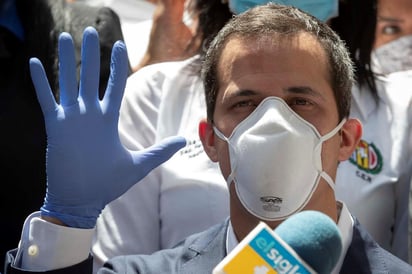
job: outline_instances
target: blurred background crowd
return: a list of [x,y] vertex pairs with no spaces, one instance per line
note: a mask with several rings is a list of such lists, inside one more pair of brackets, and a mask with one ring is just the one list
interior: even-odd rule
[[[171,247],[187,236],[220,222],[228,216],[228,191],[217,165],[209,160],[202,148],[198,135],[198,121],[207,115],[200,73],[202,59],[210,41],[229,19],[237,13],[233,1],[214,0],[0,0],[0,181],[1,185],[0,256],[16,246],[26,216],[41,207],[45,191],[46,137],[43,118],[29,74],[28,59],[34,55],[42,60],[55,96],[59,99],[58,84],[57,40],[63,30],[72,34],[78,53],[77,59],[80,66],[80,49],[82,33],[86,26],[93,26],[99,31],[101,56],[100,97],[104,94],[110,67],[110,54],[113,43],[123,39],[128,49],[130,72],[120,113],[119,130],[122,143],[130,149],[143,149],[168,136],[183,135],[189,140],[186,150],[155,170],[140,183],[107,206],[98,220],[93,251],[96,267],[115,255],[140,253],[149,254],[160,249]],[[340,164],[336,181],[336,197],[346,203],[351,212],[367,229],[380,245],[406,262],[412,263],[412,203],[410,190],[412,169],[411,153],[412,91],[412,0],[365,0],[309,1],[272,1],[282,4],[294,5],[328,23],[346,43],[356,68],[356,83],[353,87],[351,116],[359,119],[364,127],[363,137],[351,159]]]

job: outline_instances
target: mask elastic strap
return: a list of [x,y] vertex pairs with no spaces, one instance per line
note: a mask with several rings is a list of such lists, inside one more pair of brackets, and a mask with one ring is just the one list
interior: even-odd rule
[[[324,135],[320,138],[320,141],[318,146],[321,146],[322,143],[327,140],[334,136],[342,127],[345,122],[346,122],[346,118],[344,118],[335,128],[328,133]],[[335,192],[335,184],[333,180],[325,171],[321,171],[320,174],[321,177],[325,179],[326,183],[327,182],[334,192]]]
[[216,135],[221,139],[227,142],[229,141],[227,137],[223,135],[223,134],[217,127],[213,125],[213,128]]
[[[228,138],[225,136],[224,135],[217,127],[213,125],[213,128],[216,135],[222,140],[227,142],[230,147],[231,145],[231,143],[230,143]],[[235,177],[235,174],[234,169],[236,168],[231,166],[231,172],[226,180],[228,186],[233,182]]]
[[320,174],[321,177],[325,179],[325,180],[329,185],[332,189],[334,193],[335,191],[335,184],[333,180],[326,172],[322,171]]
[[320,137],[319,140],[320,140],[316,146],[314,150],[314,151],[318,151],[322,149],[321,148],[323,143],[324,142],[332,137],[341,129],[343,125],[346,121],[346,118],[344,118],[335,128],[328,133]]
[[346,118],[344,118],[335,128],[328,133],[320,137],[321,142],[319,143],[322,143],[327,140],[334,136],[342,127],[345,122],[346,122]]

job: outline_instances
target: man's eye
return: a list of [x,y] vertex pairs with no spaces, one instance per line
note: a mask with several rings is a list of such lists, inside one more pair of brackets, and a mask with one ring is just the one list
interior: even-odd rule
[[242,102],[238,102],[233,106],[236,107],[244,107],[257,106],[251,101],[240,101]]
[[307,105],[309,104],[308,100],[301,98],[297,98],[290,101],[291,105]]
[[382,27],[381,32],[382,34],[389,35],[395,35],[401,32],[401,28],[399,26],[395,25],[390,25]]

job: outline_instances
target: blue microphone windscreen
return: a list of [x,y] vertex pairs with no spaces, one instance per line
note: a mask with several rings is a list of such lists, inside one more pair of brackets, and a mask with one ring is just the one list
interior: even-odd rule
[[275,229],[275,233],[281,238],[308,264],[317,272],[321,274],[326,273],[331,273],[339,258],[342,251],[342,241],[339,229],[333,220],[329,216],[317,211],[303,211],[290,217],[284,221]]

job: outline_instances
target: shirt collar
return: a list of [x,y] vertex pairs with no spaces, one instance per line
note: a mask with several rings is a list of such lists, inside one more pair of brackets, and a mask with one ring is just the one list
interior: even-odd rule
[[[353,227],[354,222],[352,217],[346,205],[342,202],[337,201],[337,204],[339,216],[337,225],[340,231],[342,239],[342,252],[340,257],[332,273],[339,273],[348,249],[352,241]],[[239,243],[236,237],[230,219],[227,231],[226,240],[226,249],[228,255]]]
[[342,239],[342,251],[339,259],[332,273],[339,273],[348,249],[352,241],[353,229],[354,221],[346,205],[342,202],[338,201],[337,204],[339,216],[337,225],[340,231]]

